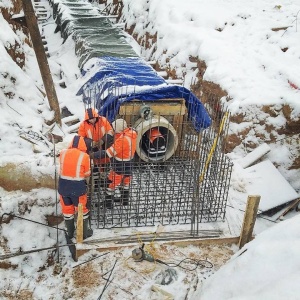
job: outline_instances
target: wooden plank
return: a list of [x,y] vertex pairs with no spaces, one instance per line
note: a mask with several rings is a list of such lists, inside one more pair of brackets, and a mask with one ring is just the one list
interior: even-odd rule
[[[163,242],[162,241],[156,242],[160,245],[172,245],[180,247],[186,247],[191,245],[195,246],[208,245],[233,244],[238,244],[240,237],[227,237],[223,238],[219,238],[197,239],[175,240]],[[107,246],[104,245],[100,247],[97,245],[88,245],[83,242],[83,248],[77,247],[77,251],[78,257],[82,255],[91,250],[95,250],[99,252],[102,252],[118,250],[127,248],[136,247],[137,244],[138,246],[138,242],[133,244],[105,245]],[[88,246],[89,248],[85,247]]]
[[[185,126],[182,126],[183,128],[181,135],[182,140],[179,141],[180,147],[178,147],[177,152],[176,154],[184,158],[184,157],[196,159],[199,159],[199,150],[201,146],[202,140],[202,134],[195,131],[191,126],[192,124],[187,121],[188,120],[183,120],[183,122]],[[181,141],[184,139],[189,142],[187,142]]]
[[260,196],[256,195],[252,195],[248,196],[247,204],[245,213],[244,218],[243,224],[239,241],[239,248],[241,248],[252,239],[252,235],[255,222],[259,204],[260,200]]
[[218,244],[238,244],[239,238],[240,237],[228,237],[226,238],[215,238],[203,239],[189,240],[181,241],[183,240],[173,241],[169,241],[163,244],[173,245],[180,246],[178,247],[183,247],[191,245],[196,246]]
[[271,28],[271,30],[277,32],[275,31],[286,30],[290,27],[292,26],[284,26],[282,27]]
[[[186,113],[186,108],[183,99],[162,99],[158,101],[148,101],[147,100],[146,105],[150,106],[153,112],[153,114],[158,115],[164,116],[185,115]],[[139,116],[139,111],[141,107],[141,106],[145,105],[145,102],[140,101],[136,100],[132,100],[134,101],[127,102],[121,105],[120,109],[119,110],[119,115],[124,116],[128,115],[133,116],[131,115]]]
[[165,300],[173,300],[176,298],[173,296],[174,295],[170,293],[161,288],[162,287],[156,284],[154,284],[151,286],[151,290],[159,294],[160,296],[161,294],[161,298]]
[[27,27],[29,31],[35,53],[44,85],[48,100],[49,105],[52,111],[54,111],[54,121],[61,126],[62,125],[61,120],[60,108],[56,92],[51,73],[50,69],[46,55],[42,41],[42,38],[39,29],[33,6],[31,0],[22,0],[23,9],[26,21]]
[[297,207],[300,202],[300,198],[298,198],[293,201],[292,202],[283,212],[283,213],[278,216],[276,220],[277,220],[283,217],[284,216],[290,211],[294,209],[297,209]]
[[176,131],[177,133],[178,141],[178,145],[175,153],[177,156],[180,150],[180,144],[182,140],[183,122],[184,115],[175,115],[173,119],[173,123],[172,125]]
[[269,145],[265,143],[264,143],[260,145],[255,149],[251,152],[249,153],[243,158],[239,160],[238,161],[238,162],[244,169],[254,164],[258,161],[265,155],[271,151],[271,149]]
[[77,234],[76,239],[77,243],[82,243],[83,241],[83,208],[81,202],[78,206],[78,210],[77,223],[77,228],[76,232]]
[[177,240],[182,239],[180,240],[195,239],[202,239],[214,237],[220,237],[223,231],[217,230],[200,230],[197,236],[192,236],[189,229],[189,231],[162,232],[158,234],[154,233],[139,233],[131,235],[123,235],[121,236],[90,240],[84,243],[87,244],[103,244],[111,242],[120,244],[136,243],[140,239],[144,241],[150,241],[154,240],[156,241],[160,240],[164,241],[171,240]]

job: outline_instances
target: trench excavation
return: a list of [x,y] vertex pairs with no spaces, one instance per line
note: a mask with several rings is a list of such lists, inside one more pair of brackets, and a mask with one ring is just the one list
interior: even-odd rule
[[[88,194],[92,228],[145,227],[159,224],[166,225],[190,224],[193,234],[199,233],[197,224],[224,220],[226,211],[226,203],[232,168],[232,164],[223,152],[229,123],[228,113],[221,109],[216,115],[210,106],[204,106],[198,98],[186,88],[166,81],[145,61],[136,54],[126,39],[126,34],[112,21],[113,17],[106,15],[90,3],[78,1],[58,1],[54,0],[49,2],[52,8],[52,15],[56,24],[55,32],[60,34],[63,40],[72,39],[74,43],[74,50],[79,59],[79,68],[86,81],[76,94],[82,96],[85,108],[94,107],[111,122],[118,118],[122,118],[138,131],[137,148],[130,187],[125,196],[121,185],[113,194],[113,205],[109,209],[105,207],[107,180],[110,165],[99,166],[93,161],[92,166],[93,171]],[[68,114],[63,120],[65,124],[72,119],[72,132],[76,133],[78,118]],[[157,139],[152,138],[156,134]]]

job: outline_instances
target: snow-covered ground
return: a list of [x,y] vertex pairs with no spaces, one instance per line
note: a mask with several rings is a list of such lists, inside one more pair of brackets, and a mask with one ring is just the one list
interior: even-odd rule
[[[187,70],[182,68],[188,61],[188,56],[197,56],[206,61],[208,67],[205,79],[217,83],[230,92],[232,108],[238,109],[245,103],[274,103],[280,105],[287,103],[292,106],[295,114],[300,112],[300,91],[290,86],[289,81],[299,87],[300,58],[298,54],[300,50],[300,4],[297,0],[265,1],[216,0],[212,1],[178,0],[167,1],[124,0],[124,13],[129,27],[132,16],[148,24],[148,29],[160,32],[157,54],[160,61],[171,57],[172,66],[177,66],[178,74]],[[174,295],[175,299],[299,299],[299,290],[297,281],[300,275],[298,262],[299,244],[299,214],[294,211],[287,216],[288,220],[277,223],[258,217],[255,227],[256,239],[238,251],[236,246],[190,247],[182,248],[156,245],[155,251],[163,261],[181,260],[186,257],[213,262],[214,266],[200,265],[196,270],[188,271],[176,266],[177,279],[163,289]],[[100,254],[92,251],[81,257],[78,263],[73,262],[66,247],[61,247],[59,254],[61,272],[56,272],[57,265],[49,259],[51,251],[41,251],[0,261],[0,299],[97,299],[102,292],[105,282],[101,275],[111,269],[118,258],[112,277],[113,281],[103,295],[102,299],[164,299],[151,291],[151,286],[157,282],[158,273],[166,267],[145,262],[137,264],[129,259],[132,248],[118,250],[78,267],[75,266]],[[1,167],[9,163],[27,166],[35,175],[46,174],[55,175],[55,158],[45,155],[48,151],[46,145],[44,153],[34,153],[31,144],[18,136],[24,131],[44,132],[50,129],[43,121],[51,119],[52,113],[40,90],[43,86],[34,52],[24,41],[24,33],[13,31],[0,14],[0,111],[2,123],[0,131]],[[1,220],[0,255],[16,252],[55,246],[57,238],[60,245],[65,245],[64,235],[61,230],[40,225],[46,223],[45,215],[59,213],[61,208],[56,206],[57,195],[54,190],[42,188],[30,191],[8,191],[0,189],[0,215],[10,213],[39,223],[34,223],[18,218],[10,220],[6,214]],[[48,42],[49,62],[61,107],[66,106],[76,116],[82,119],[85,108],[76,93],[83,83],[78,66],[78,60],[73,51],[74,45],[70,38],[63,44],[59,33],[54,34],[55,24],[50,18],[41,28]],[[254,182],[261,179],[241,168],[238,162],[246,153],[234,152],[229,155],[235,164],[230,187],[226,220],[209,226],[222,230],[225,236],[237,236],[240,232],[246,201]],[[26,55],[25,69],[21,69],[13,62],[5,49],[9,45],[14,45],[17,40]],[[266,156],[288,167],[292,155],[286,149],[273,147]],[[289,179],[295,188],[300,188],[299,169],[289,173]],[[62,72],[67,88],[61,88],[58,84]],[[67,126],[63,127],[65,143],[73,136],[67,133]],[[285,31],[271,31],[272,27],[291,26]],[[10,0],[4,0],[0,6],[11,6]],[[230,262],[217,271],[234,252]],[[192,79],[195,74],[190,70],[186,77]],[[279,49],[286,47],[290,48],[285,53]],[[284,196],[287,192],[284,188],[279,192]],[[121,233],[117,230],[110,233],[116,235]],[[141,24],[141,35],[144,28]],[[222,29],[221,34],[216,28]]]

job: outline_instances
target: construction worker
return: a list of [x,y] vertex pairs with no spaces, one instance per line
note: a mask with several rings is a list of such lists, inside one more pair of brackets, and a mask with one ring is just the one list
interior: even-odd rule
[[103,144],[107,144],[106,148],[112,143],[113,139],[113,131],[112,127],[109,122],[104,116],[100,116],[94,108],[88,108],[85,113],[84,121],[81,122],[78,131],[78,135],[89,138],[93,140],[93,147],[98,146],[99,150]]
[[159,129],[159,127],[154,127],[152,128],[146,132],[146,147],[150,157],[159,156],[160,156],[166,153],[166,142],[165,138],[162,134]]
[[[136,149],[136,145],[137,133],[133,128],[128,128],[126,121],[122,119],[116,119],[112,124],[115,134],[114,142],[108,149],[95,152],[90,155],[93,158],[98,158],[109,157],[111,164],[111,169],[109,173],[108,178],[106,191],[105,208],[113,208],[113,202],[119,202],[121,201],[123,205],[128,205],[129,195],[129,186],[131,181],[132,175],[132,170],[134,157]],[[121,190],[121,197],[119,198],[115,197],[115,189],[120,186]]]
[[[101,149],[106,149],[112,144],[113,140],[113,130],[108,120],[104,117],[99,115],[96,110],[92,108],[88,108],[85,113],[84,121],[81,122],[78,131],[78,135],[89,138],[93,140],[93,146],[95,152]],[[109,163],[109,159],[105,158],[101,160],[94,160],[95,165],[101,165]]]
[[88,154],[91,151],[92,141],[93,140],[76,135],[69,146],[69,148],[61,151],[59,159],[60,163],[60,171],[58,187],[58,192],[60,195],[60,201],[67,231],[68,236],[71,240],[73,238],[75,229],[74,216],[77,211],[79,202],[83,207],[83,239],[92,236],[93,232],[89,226],[90,222],[89,217],[89,211],[87,207],[87,186],[89,177],[91,172],[90,167],[90,158]]

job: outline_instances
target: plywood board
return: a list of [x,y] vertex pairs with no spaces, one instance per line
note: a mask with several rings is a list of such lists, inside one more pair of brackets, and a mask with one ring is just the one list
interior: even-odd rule
[[153,114],[157,115],[166,116],[185,115],[186,111],[186,106],[185,108],[184,100],[180,99],[162,99],[158,101],[149,101],[145,102],[141,101],[134,101],[126,102],[122,104],[119,110],[119,115],[138,115],[139,117],[139,111],[142,105],[150,106],[153,112]]
[[260,195],[261,197],[259,208],[260,211],[263,212],[298,198],[299,196],[293,188],[270,161],[267,160],[245,169],[249,181],[246,188],[248,195]]
[[260,159],[272,149],[265,143],[263,143],[255,149],[240,160],[237,162],[244,168],[246,168],[252,165]]

